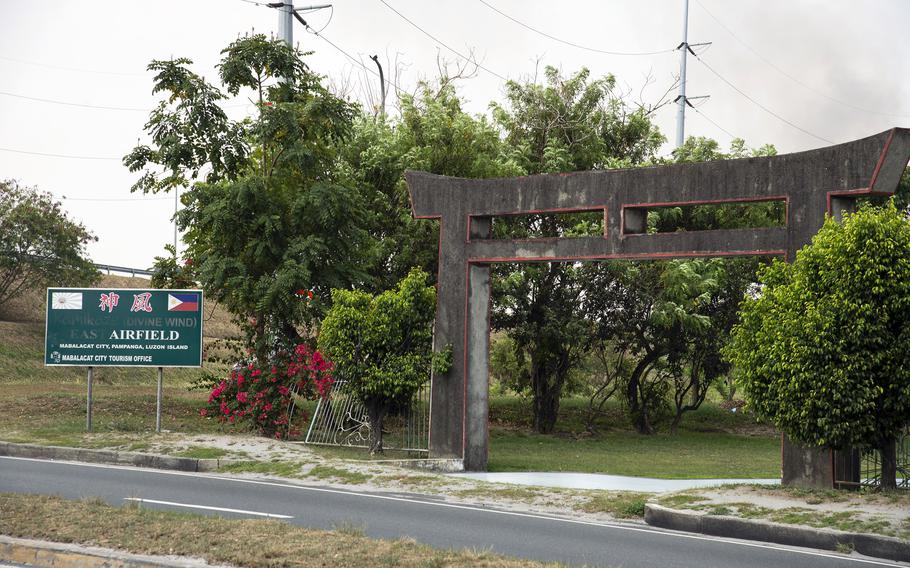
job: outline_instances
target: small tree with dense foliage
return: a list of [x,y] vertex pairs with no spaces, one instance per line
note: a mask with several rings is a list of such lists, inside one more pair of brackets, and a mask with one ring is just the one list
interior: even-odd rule
[[428,274],[415,268],[399,283],[398,287],[375,296],[360,291],[332,290],[332,306],[323,321],[318,341],[319,347],[334,361],[336,378],[347,382],[348,386],[367,409],[371,429],[370,454],[383,453],[382,428],[384,419],[392,410],[405,407],[421,385],[429,379],[432,360],[432,331],[436,299],[435,287],[427,286]]
[[15,180],[0,181],[0,306],[25,290],[45,286],[77,286],[90,284],[98,279],[99,273],[87,256],[85,246],[96,239],[83,225],[71,220],[49,193],[42,192],[34,188],[20,186]]
[[733,341],[725,353],[738,368],[747,397],[757,411],[794,439],[809,445],[834,448],[875,447],[882,453],[882,488],[896,487],[895,439],[910,422],[910,222],[891,204],[881,209],[867,207],[849,216],[841,223],[829,219],[810,245],[799,252],[792,265],[777,261],[761,274],[762,292],[742,305],[740,323],[734,330]]

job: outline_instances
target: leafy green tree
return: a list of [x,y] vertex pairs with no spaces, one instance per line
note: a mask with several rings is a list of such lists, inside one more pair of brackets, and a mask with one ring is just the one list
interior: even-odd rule
[[[664,139],[652,123],[646,110],[630,108],[615,91],[615,79],[611,76],[592,80],[587,69],[565,78],[553,67],[545,69],[545,84],[509,82],[506,88],[506,104],[491,104],[494,119],[503,132],[513,161],[520,166],[525,174],[553,173],[629,166],[651,160]],[[542,433],[552,432],[556,422],[561,394],[571,371],[585,355],[589,334],[582,303],[583,287],[577,266],[567,263],[542,263],[527,266],[504,265],[495,268],[493,326],[507,331],[515,344],[519,358],[528,361],[527,387],[533,395],[534,429]],[[583,216],[540,215],[517,218],[493,227],[498,236],[529,238],[563,236],[602,230],[596,223],[591,223]]]
[[179,226],[186,231],[187,255],[195,262],[195,273],[208,295],[226,306],[246,329],[248,341],[260,358],[267,358],[277,343],[295,344],[310,332],[329,301],[330,289],[359,285],[369,278],[363,268],[372,248],[366,226],[366,204],[357,188],[348,183],[338,165],[342,148],[350,138],[357,108],[331,94],[301,60],[301,53],[278,41],[255,35],[238,39],[221,52],[220,79],[228,94],[252,93],[257,115],[239,122],[229,120],[217,104],[226,95],[189,70],[190,60],[154,61],[148,68],[158,71],[153,90],[167,95],[145,125],[153,144],[138,146],[124,160],[132,171],[143,171],[134,191],[166,191],[195,182],[182,199],[184,207],[178,215]]
[[337,289],[332,291],[333,304],[323,321],[318,340],[319,348],[334,362],[334,377],[343,380],[367,409],[371,429],[370,454],[383,453],[383,421],[390,412],[405,408],[421,385],[429,379],[433,357],[431,351],[436,298],[435,288],[427,285],[428,274],[416,268],[392,290],[373,296],[366,292]]
[[882,488],[896,487],[895,437],[910,424],[910,222],[891,204],[883,208],[863,207],[840,223],[829,218],[810,245],[799,251],[792,265],[777,261],[761,274],[762,289],[755,297],[747,298],[741,309],[741,323],[735,328],[731,345],[725,353],[737,368],[753,408],[794,439],[809,445],[834,448],[875,447],[882,455]]
[[33,187],[24,187],[12,180],[0,181],[0,307],[26,290],[46,286],[85,286],[97,281],[99,273],[87,256],[85,248],[88,243],[97,240],[83,225],[70,219],[50,193],[42,192]]
[[349,170],[347,176],[361,189],[367,202],[369,232],[377,243],[376,254],[369,268],[373,291],[389,289],[406,276],[412,267],[420,267],[436,278],[438,258],[439,224],[412,218],[407,187],[403,175],[406,170],[421,170],[443,175],[473,178],[501,177],[521,174],[521,170],[510,159],[495,127],[484,117],[474,117],[464,111],[452,81],[442,77],[437,86],[421,83],[415,95],[402,95],[400,104],[401,113],[399,118],[377,117],[362,115],[355,121],[353,136],[343,152],[344,166]]
[[667,396],[672,396],[675,413],[671,428],[675,432],[683,413],[698,408],[704,400],[709,387],[720,373],[718,349],[713,343],[721,333],[722,321],[713,317],[723,303],[721,280],[726,275],[722,261],[696,259],[661,262],[612,262],[582,268],[586,284],[585,301],[597,344],[610,345],[616,353],[627,356],[628,371],[620,382],[624,388],[627,406],[637,430],[644,434],[654,433],[653,418],[662,412]]
[[164,247],[169,256],[156,256],[153,265],[153,273],[151,279],[152,288],[173,289],[190,289],[196,286],[196,276],[192,259],[187,257],[182,263],[178,261],[175,245],[169,244]]

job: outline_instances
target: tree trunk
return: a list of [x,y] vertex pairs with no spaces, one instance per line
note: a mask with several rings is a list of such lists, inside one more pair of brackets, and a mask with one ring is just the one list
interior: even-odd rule
[[638,393],[640,400],[641,406],[635,416],[635,427],[638,431],[639,434],[647,434],[649,435],[654,433],[654,428],[651,427],[651,417],[647,414],[651,407],[651,398],[648,394],[644,392],[644,383],[639,380],[638,385]]
[[639,362],[633,370],[630,376],[629,384],[627,386],[626,396],[629,407],[629,412],[633,419],[634,425],[637,431],[642,434],[653,434],[653,429],[650,424],[648,414],[650,402],[643,392],[642,378],[656,361],[662,356],[656,352],[652,352],[645,355]]
[[554,365],[549,366],[544,362],[539,362],[532,353],[531,372],[531,378],[533,390],[533,398],[534,430],[542,434],[548,434],[554,431],[559,409],[562,388],[567,376],[569,368],[569,358],[568,353],[564,352],[558,355],[559,359]]
[[536,393],[533,401],[534,413],[534,428],[536,432],[543,434],[548,434],[553,432],[557,418],[559,406],[561,389],[550,387]]
[[377,403],[367,405],[368,416],[370,425],[370,445],[369,447],[370,455],[383,454],[383,425],[384,419],[389,409],[388,405]]
[[892,436],[881,441],[878,448],[880,453],[881,461],[881,489],[887,491],[897,489],[896,477],[897,473],[896,437]]
[[670,428],[670,434],[674,436],[678,434],[678,428],[680,424],[683,415],[683,411],[677,408],[674,418],[671,423]]

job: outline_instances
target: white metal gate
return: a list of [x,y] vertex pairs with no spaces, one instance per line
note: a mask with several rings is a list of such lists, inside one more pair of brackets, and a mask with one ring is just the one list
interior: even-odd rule
[[[334,382],[328,396],[319,400],[310,423],[305,440],[306,444],[357,447],[369,448],[371,431],[367,411],[345,385],[345,381],[339,380]],[[383,445],[385,449],[428,453],[429,405],[430,384],[428,380],[418,390],[407,409],[397,415],[386,417],[384,421]]]

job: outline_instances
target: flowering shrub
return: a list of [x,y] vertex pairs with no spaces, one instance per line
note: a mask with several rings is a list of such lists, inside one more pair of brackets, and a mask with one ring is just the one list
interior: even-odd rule
[[307,398],[326,397],[333,381],[331,373],[334,365],[320,354],[302,343],[290,351],[278,352],[268,366],[261,366],[255,362],[239,366],[230,372],[230,376],[221,381],[212,389],[208,401],[208,406],[200,411],[201,416],[217,417],[220,422],[233,424],[247,422],[262,435],[281,439],[287,432],[289,424],[288,408],[294,394]]

